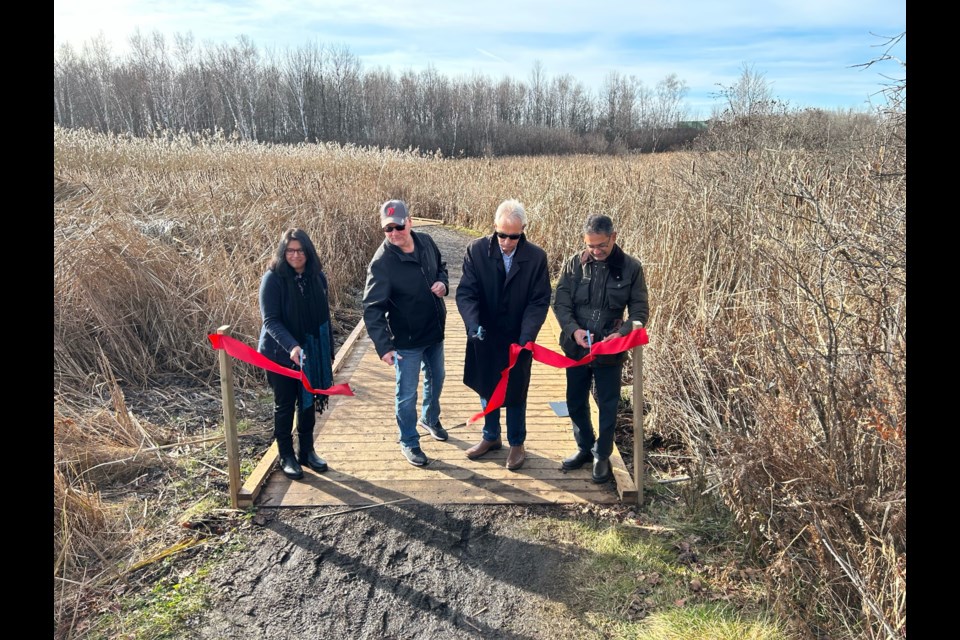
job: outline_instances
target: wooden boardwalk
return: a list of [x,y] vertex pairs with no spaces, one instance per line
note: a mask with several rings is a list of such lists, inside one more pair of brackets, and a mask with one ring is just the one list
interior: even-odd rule
[[[305,467],[302,480],[289,480],[278,469],[275,442],[240,491],[240,505],[274,506],[365,505],[404,500],[433,504],[498,503],[564,503],[636,501],[636,488],[616,448],[611,458],[615,481],[602,485],[592,484],[590,464],[576,471],[563,471],[560,461],[576,449],[568,417],[558,417],[548,403],[565,400],[565,372],[534,361],[527,407],[526,463],[519,470],[511,472],[504,467],[507,453],[505,411],[500,411],[504,447],[476,460],[469,460],[463,452],[481,439],[481,423],[466,425],[467,419],[480,410],[477,394],[461,383],[467,338],[452,292],[445,299],[448,310],[445,345],[446,378],[441,398],[441,421],[449,433],[448,441],[438,442],[421,429],[421,447],[431,462],[420,468],[410,465],[400,452],[394,409],[395,370],[381,362],[361,322],[340,350],[335,363],[335,383],[349,382],[355,397],[332,396],[327,410],[316,420],[315,450],[329,462],[329,471],[319,474]],[[537,342],[557,351],[559,328],[551,311]],[[598,421],[594,404],[594,426]],[[421,399],[418,389],[418,413]]]

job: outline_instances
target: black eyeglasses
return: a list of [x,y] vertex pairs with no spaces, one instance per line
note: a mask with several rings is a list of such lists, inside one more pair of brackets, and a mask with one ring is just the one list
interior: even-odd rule
[[516,240],[520,239],[522,234],[509,234],[497,231],[496,236],[501,239],[507,239]]
[[384,233],[389,233],[395,231],[404,231],[406,227],[405,223],[402,225],[396,225],[391,227],[387,227],[383,229]]
[[305,250],[303,249],[286,249],[285,252],[286,255],[305,255]]

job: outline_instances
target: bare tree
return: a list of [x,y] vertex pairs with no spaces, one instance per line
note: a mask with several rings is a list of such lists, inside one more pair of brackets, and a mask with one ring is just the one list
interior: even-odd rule
[[616,71],[612,71],[606,76],[601,89],[601,95],[604,101],[603,109],[604,113],[603,122],[604,133],[608,142],[619,147],[625,145],[629,135],[638,127],[638,105],[641,95],[645,97],[646,93],[642,93],[643,83],[634,76],[624,76]]
[[527,97],[527,122],[537,126],[541,126],[545,124],[545,107],[546,81],[544,75],[543,66],[541,60],[536,60],[531,71],[530,76],[529,89]]
[[218,45],[208,52],[208,64],[214,80],[221,90],[221,94],[232,122],[225,129],[234,131],[237,137],[243,140],[256,140],[256,99],[259,92],[259,52],[247,36],[239,36],[236,46]]
[[761,147],[765,144],[767,128],[772,121],[771,116],[779,103],[773,98],[771,86],[763,74],[755,70],[752,66],[744,64],[740,75],[736,82],[729,86],[722,86],[717,96],[724,100],[726,106],[723,110],[714,112],[714,119],[717,124],[718,132],[722,131],[723,135],[718,135],[716,139],[722,141],[722,145],[735,151],[744,158],[754,149]]
[[152,131],[163,129],[176,129],[178,124],[174,118],[174,73],[168,54],[165,38],[160,32],[154,32],[149,36],[142,35],[138,28],[129,40],[131,51],[129,63],[140,92],[140,98],[143,102],[144,125],[147,130]]
[[287,51],[281,73],[283,86],[291,107],[291,115],[295,120],[303,141],[316,141],[316,134],[313,125],[316,119],[315,110],[315,97],[320,80],[319,73],[322,57],[322,50],[316,43]]
[[329,105],[332,110],[331,114],[334,125],[334,135],[336,140],[349,143],[351,131],[358,129],[356,101],[360,94],[360,60],[344,46],[339,46],[331,49],[330,60],[330,79],[333,97],[333,104]]
[[678,78],[677,74],[670,74],[656,85],[656,99],[652,110],[650,126],[652,131],[652,147],[651,151],[656,152],[665,131],[676,128],[678,124],[685,116],[685,108],[682,103],[688,91],[686,83]]
[[88,60],[89,64],[82,76],[81,90],[85,95],[88,107],[91,111],[96,123],[101,131],[114,131],[113,124],[112,101],[112,79],[113,62],[110,47],[104,36],[101,34],[83,45],[83,57]]
[[80,83],[85,72],[83,60],[80,59],[71,45],[65,44],[59,48],[54,60],[54,110],[55,122],[61,126],[70,127],[80,126],[81,120],[78,111],[78,105],[81,95]]

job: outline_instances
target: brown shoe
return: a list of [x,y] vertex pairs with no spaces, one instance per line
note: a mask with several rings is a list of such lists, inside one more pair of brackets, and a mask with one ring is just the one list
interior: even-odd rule
[[520,468],[523,464],[525,460],[525,450],[523,445],[519,445],[517,446],[511,446],[509,452],[505,465],[508,470],[515,470]]
[[466,450],[466,456],[470,459],[475,459],[480,457],[492,450],[499,450],[502,446],[502,439],[499,438],[494,441],[488,441],[483,439],[476,445]]

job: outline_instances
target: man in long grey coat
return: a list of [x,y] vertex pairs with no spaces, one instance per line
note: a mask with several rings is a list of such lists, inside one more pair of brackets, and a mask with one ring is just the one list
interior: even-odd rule
[[[468,333],[468,340],[463,382],[480,395],[481,407],[485,409],[503,371],[508,365],[510,344],[516,343],[522,346],[536,338],[548,312],[551,295],[547,258],[543,250],[526,239],[524,230],[528,221],[522,203],[511,199],[500,203],[494,218],[494,233],[476,240],[467,247],[460,283],[457,288],[456,301]],[[531,352],[522,350],[510,375],[503,405],[506,409],[507,436],[510,447],[505,466],[511,470],[519,469],[525,461],[525,410],[532,363]],[[482,441],[465,452],[468,458],[475,459],[502,447],[499,407],[485,416]]]

